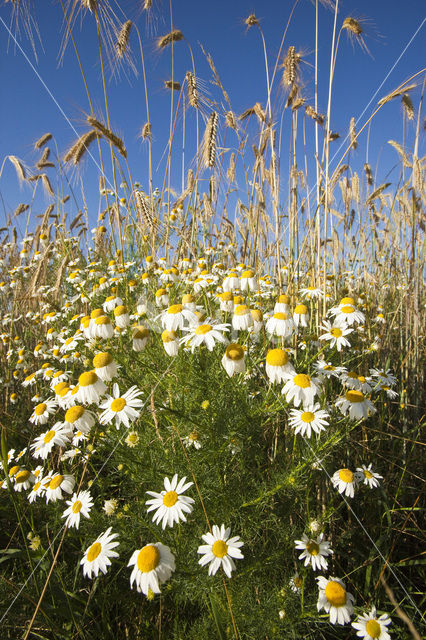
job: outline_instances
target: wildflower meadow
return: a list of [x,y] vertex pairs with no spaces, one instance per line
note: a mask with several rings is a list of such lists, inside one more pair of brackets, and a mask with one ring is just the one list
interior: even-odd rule
[[[13,59],[27,66],[39,88],[34,92],[22,81],[26,107],[37,118],[41,93],[70,124],[66,144],[51,125],[26,140],[26,154],[3,148],[0,169],[2,224],[0,231],[0,340],[1,426],[0,639],[127,640],[419,639],[425,635],[424,458],[425,156],[424,67],[394,69],[391,85],[363,98],[369,109],[358,119],[344,93],[353,87],[339,79],[341,58],[349,76],[362,58],[374,69],[368,22],[338,0],[270,2],[235,23],[260,65],[250,69],[250,103],[244,97],[245,76],[235,73],[232,85],[201,34],[188,38],[185,29],[185,2],[80,0],[34,3],[29,0],[3,0],[0,11],[5,66]],[[301,22],[309,47],[292,40],[293,26]],[[56,70],[58,57],[62,84],[49,84],[48,65]],[[276,40],[265,32],[273,21],[280,25]],[[138,132],[124,127],[137,112]],[[75,112],[71,118],[65,113],[66,95]],[[381,137],[392,118],[392,139]],[[226,57],[231,69],[237,54]]]

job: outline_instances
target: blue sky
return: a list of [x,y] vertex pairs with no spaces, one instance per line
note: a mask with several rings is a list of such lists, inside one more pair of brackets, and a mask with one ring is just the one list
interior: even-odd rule
[[[85,131],[84,116],[89,110],[84,87],[72,47],[68,45],[62,66],[58,66],[58,54],[64,29],[60,1],[43,0],[36,3],[35,17],[43,44],[36,41],[37,61],[23,29],[15,33],[19,44],[44,82],[44,86],[1,22],[0,29],[2,99],[0,103],[2,130],[0,141],[1,160],[13,153],[31,166],[40,156],[32,150],[34,141],[46,131],[53,132],[61,156],[74,139]],[[186,40],[175,44],[175,79],[182,82],[191,62],[187,42],[192,47],[197,74],[203,81],[208,97],[218,99],[221,93],[210,84],[211,73],[199,44],[211,55],[237,115],[257,102],[266,103],[265,65],[258,29],[247,30],[243,20],[252,12],[259,18],[266,42],[270,72],[274,67],[281,40],[293,3],[285,1],[217,1],[213,3],[186,0],[173,3],[174,26],[183,32]],[[400,56],[426,16],[424,0],[374,0],[340,1],[339,25],[347,15],[365,19],[365,40],[372,55],[366,54],[343,37],[340,42],[334,83],[331,128],[343,135],[347,133],[350,117],[361,118],[357,129],[366,121],[378,100],[425,65],[426,21],[399,61]],[[122,20],[129,18],[138,25],[142,38],[147,69],[154,148],[154,166],[159,167],[155,184],[161,187],[165,169],[164,151],[168,137],[170,105],[170,92],[163,88],[164,81],[171,78],[170,48],[158,53],[154,37],[163,35],[170,30],[169,2],[154,2],[154,17],[148,21],[139,1],[126,0],[120,3],[122,14],[114,0],[108,0]],[[147,121],[137,37],[134,31],[131,35],[131,49],[140,74],[110,80],[108,84],[111,126],[125,141],[133,177],[147,187],[147,149],[138,138],[139,129]],[[398,156],[386,143],[390,138],[402,142],[402,124],[400,99],[384,107],[370,129],[369,159],[378,182],[398,180],[399,175],[392,171]],[[314,22],[315,10],[310,0],[299,0],[284,43],[284,53],[291,44],[303,53],[302,75],[304,96],[313,105]],[[94,18],[88,13],[75,27],[75,35],[89,85],[98,115],[105,114]],[[333,14],[320,6],[319,81],[319,108],[326,111]],[[99,209],[98,169],[88,156],[77,172],[70,171],[67,175],[82,207],[80,179],[84,181],[86,197],[93,225]],[[20,190],[12,167],[7,162],[0,181],[4,212],[13,211],[19,202],[29,202],[33,191],[25,186]],[[186,169],[193,166],[195,119],[193,110],[187,110]],[[364,164],[366,152],[366,131],[352,160],[356,169]],[[285,173],[290,131],[284,124],[282,168]],[[0,17],[7,26],[11,24],[10,4],[1,3]],[[285,94],[276,88],[276,119],[280,117]],[[171,186],[180,191],[180,166],[176,163]],[[313,127],[307,124],[308,153],[312,158]],[[33,209],[40,214],[51,200],[43,196]],[[420,85],[412,94],[414,105],[418,107],[422,79],[422,75],[416,80]],[[176,144],[180,150],[182,119],[178,117]],[[414,125],[409,123],[406,142],[411,143],[414,136]],[[368,102],[390,72],[380,91],[368,107]],[[228,138],[225,144],[230,147],[236,143]],[[70,216],[75,213],[70,202]]]

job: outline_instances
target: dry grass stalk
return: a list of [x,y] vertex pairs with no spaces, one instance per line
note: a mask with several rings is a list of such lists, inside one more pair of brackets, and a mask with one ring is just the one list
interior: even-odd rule
[[127,158],[127,152],[123,141],[115,134],[109,129],[101,122],[92,116],[88,115],[86,119],[87,123],[94,129],[98,131],[116,147],[121,155],[125,158]]
[[386,96],[379,100],[378,105],[381,106],[392,100],[396,98],[404,95],[416,88],[417,84],[413,84],[406,86],[403,88],[398,88],[393,91]]
[[116,52],[119,59],[123,58],[127,48],[130,32],[132,25],[132,20],[127,20],[122,26],[117,39],[116,48]]
[[305,112],[307,116],[314,120],[316,122],[321,126],[323,125],[325,120],[325,116],[322,114],[317,113],[312,106],[308,105],[305,108]]
[[150,140],[151,138],[151,124],[150,122],[146,122],[142,128],[140,136],[142,139],[143,140]]
[[16,209],[13,215],[13,217],[17,217],[23,213],[24,212],[28,210],[29,206],[30,205],[26,204],[20,203]]
[[15,168],[18,178],[20,182],[26,180],[26,172],[24,167],[20,160],[15,156],[13,155],[9,155],[8,158],[9,160]]
[[45,145],[52,137],[52,134],[50,133],[46,133],[37,140],[34,144],[34,149],[39,149]]
[[181,86],[179,82],[170,80],[166,80],[164,83],[165,88],[170,89],[175,91],[179,91],[181,88]]
[[82,157],[91,144],[99,135],[98,131],[92,130],[84,134],[73,144],[64,157],[64,162],[72,162],[76,166],[80,161]]
[[157,49],[163,49],[173,42],[178,42],[184,38],[183,33],[179,30],[176,29],[161,37],[157,39]]
[[350,134],[351,148],[355,150],[358,146],[357,138],[355,128],[355,119],[353,116],[350,121],[349,132]]
[[366,177],[367,183],[370,186],[374,185],[373,184],[373,176],[370,165],[367,163],[364,164],[364,169]]
[[199,106],[199,100],[197,86],[196,78],[194,74],[189,71],[186,74],[188,103],[193,107],[198,108]]
[[408,120],[413,120],[414,118],[414,109],[412,101],[410,96],[406,93],[405,92],[401,99],[403,110]]
[[234,113],[230,110],[226,112],[225,121],[225,126],[231,128],[235,130],[237,129],[237,126],[235,117]]
[[217,112],[213,111],[210,115],[207,124],[204,137],[204,163],[207,168],[212,168],[215,166],[216,158],[216,140],[217,134],[218,116]]

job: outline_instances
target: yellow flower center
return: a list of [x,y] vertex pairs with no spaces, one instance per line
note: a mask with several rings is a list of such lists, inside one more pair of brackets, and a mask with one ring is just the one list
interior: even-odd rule
[[253,278],[254,276],[254,271],[250,270],[246,270],[245,272],[244,270],[241,276],[243,278]]
[[308,543],[306,546],[306,550],[313,556],[317,556],[319,552],[320,549],[318,544],[314,541],[312,540],[308,542]]
[[124,305],[118,305],[114,310],[114,315],[115,317],[129,313],[128,312],[128,310],[126,306]]
[[242,346],[238,344],[234,343],[228,345],[225,352],[226,353],[226,357],[230,359],[230,360],[237,361],[241,360],[244,356],[244,350]]
[[158,290],[157,290],[155,294],[156,297],[161,297],[167,294],[166,289],[162,288]]
[[297,305],[294,310],[294,313],[298,315],[304,315],[308,313],[308,309],[306,305],[302,304],[298,305]]
[[98,378],[97,374],[95,372],[91,371],[92,372],[85,372],[80,375],[79,378],[78,382],[79,386],[84,387],[88,386],[93,385],[97,382]]
[[361,391],[357,390],[350,390],[346,392],[345,396],[348,401],[352,403],[360,403],[364,401],[364,395]]
[[381,633],[381,627],[379,623],[375,620],[371,619],[366,623],[366,631],[369,636],[374,639],[380,637]]
[[220,540],[216,540],[212,546],[212,551],[215,556],[219,558],[223,558],[227,553],[228,549],[228,546],[224,541]]
[[351,305],[346,305],[341,308],[341,312],[345,314],[351,314],[355,312],[355,310],[353,306]]
[[311,380],[309,376],[305,374],[298,374],[293,378],[293,383],[301,388],[309,388],[311,383]]
[[167,313],[170,314],[176,314],[181,313],[183,309],[183,305],[181,304],[174,304],[169,307]]
[[302,587],[303,583],[303,579],[297,576],[293,580],[294,586],[298,589],[300,589]]
[[366,378],[363,376],[358,376],[358,380],[363,384],[366,382]]
[[373,478],[373,474],[369,471],[370,470],[364,469],[364,476],[368,479],[369,479]]
[[9,471],[9,476],[12,477],[16,474],[17,474],[20,468],[20,466],[18,465],[14,465]]
[[278,312],[274,314],[273,317],[278,320],[286,320],[288,319],[288,315],[286,313],[282,312]]
[[261,310],[257,309],[252,309],[251,312],[252,317],[254,321],[259,322],[261,322],[263,319],[263,314]]
[[39,416],[43,414],[47,408],[47,405],[44,403],[39,403],[34,409],[34,411],[35,415]]
[[148,329],[142,326],[139,326],[134,328],[133,339],[142,339],[146,338],[149,334],[149,333]]
[[175,340],[176,338],[176,336],[175,332],[171,331],[164,331],[161,335],[162,341],[165,343],[171,342]]
[[159,565],[160,561],[160,553],[157,547],[153,545],[147,545],[141,549],[137,557],[137,566],[140,571],[144,573],[147,573],[153,570]]
[[72,512],[76,514],[77,513],[79,513],[82,507],[82,503],[80,500],[76,500],[72,507]]
[[91,319],[95,319],[104,315],[103,309],[99,308],[94,310],[93,310],[90,315]]
[[24,483],[30,477],[31,473],[30,471],[26,470],[22,470],[17,474],[15,479],[16,483]]
[[85,411],[84,407],[77,405],[76,405],[67,410],[66,414],[65,415],[65,422],[72,423],[73,423],[77,420],[83,415]]
[[247,305],[238,305],[235,309],[234,314],[238,316],[245,315],[249,313],[250,311]]
[[289,296],[285,294],[282,294],[278,296],[277,301],[278,303],[289,304],[290,302],[290,298]]
[[233,296],[232,297],[232,292],[224,292],[220,294],[220,297],[223,302],[227,302],[232,300]]
[[169,508],[174,506],[178,500],[178,494],[174,491],[169,491],[164,494],[163,499],[163,503],[166,507],[170,507]]
[[268,351],[266,358],[266,362],[270,365],[275,366],[283,366],[288,363],[288,356],[287,352],[281,349],[273,349]]
[[123,410],[123,409],[126,405],[127,404],[125,399],[120,397],[115,399],[111,402],[110,409],[115,412],[119,412]]
[[213,327],[211,325],[207,324],[201,324],[203,325],[199,325],[195,330],[195,334],[198,335],[203,335],[211,331]]
[[349,371],[347,374],[347,376],[355,380],[358,379],[358,374],[354,371]]
[[41,481],[39,481],[35,483],[33,488],[33,492],[36,492],[39,488],[41,484]]
[[348,483],[352,483],[354,478],[354,473],[350,470],[345,468],[340,470],[339,471],[339,477],[343,482]]
[[108,316],[100,316],[95,319],[95,324],[98,325],[106,325],[110,324],[110,320]]
[[43,439],[44,443],[46,444],[50,442],[56,434],[55,430],[49,430],[45,435]]
[[332,336],[337,338],[342,336],[343,335],[343,331],[339,328],[337,327],[333,327],[330,332]]
[[92,544],[87,553],[87,560],[88,562],[92,562],[98,557],[101,552],[102,548],[101,544],[98,542],[94,542],[96,543]]
[[106,366],[112,363],[113,362],[113,358],[110,354],[106,352],[101,352],[103,353],[98,353],[93,359],[92,363],[94,368],[101,368]]
[[344,606],[346,603],[346,591],[338,582],[334,581],[329,581],[325,589],[325,594],[328,601],[331,605],[337,607]]
[[[189,303],[194,302],[194,296],[191,294],[184,294],[182,298],[182,304],[186,304]],[[177,305],[172,305],[175,306]]]
[[49,489],[51,489],[53,490],[59,487],[63,481],[64,480],[64,476],[60,474],[59,474],[53,478],[52,479],[49,484]]
[[312,412],[308,412],[310,411],[306,412],[303,412],[301,416],[300,417],[301,420],[306,423],[311,423],[315,418],[315,414]]
[[341,299],[340,304],[343,305],[347,305],[354,306],[355,301],[354,300],[352,297],[345,297]]
[[137,433],[135,432],[131,432],[128,436],[128,440],[131,444],[135,444],[139,441],[139,437]]

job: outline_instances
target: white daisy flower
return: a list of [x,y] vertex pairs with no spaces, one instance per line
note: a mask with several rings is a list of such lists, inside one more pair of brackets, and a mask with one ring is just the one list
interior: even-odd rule
[[321,328],[326,332],[320,336],[319,335],[319,340],[326,340],[330,341],[330,348],[336,347],[339,352],[341,351],[342,347],[346,346],[350,347],[351,345],[349,341],[345,336],[353,332],[353,329],[347,327],[342,324],[337,325],[337,323],[333,324],[325,320]]
[[246,367],[244,358],[245,352],[242,346],[236,343],[232,343],[227,346],[224,354],[221,361],[222,365],[229,377],[231,377],[236,374],[243,373]]
[[115,308],[113,312],[115,319],[116,325],[121,329],[125,329],[130,323],[130,318],[127,306],[124,305],[120,305]]
[[119,557],[119,554],[112,550],[119,545],[119,542],[114,540],[118,534],[111,534],[111,527],[109,527],[86,551],[83,558],[80,563],[83,567],[83,574],[89,578],[93,575],[97,577],[100,570],[104,575],[107,571],[107,567],[111,565],[111,558]]
[[20,492],[20,491],[29,489],[34,482],[35,482],[35,478],[31,471],[24,469],[20,469],[14,477],[14,490]]
[[293,367],[289,361],[289,357],[287,351],[279,348],[268,350],[266,358],[265,371],[271,383],[286,381],[286,373],[291,374],[295,373]]
[[397,379],[391,372],[391,370],[386,370],[386,371],[378,369],[372,368],[370,371],[371,376],[378,378],[381,385],[385,385],[391,387],[397,383]]
[[339,397],[336,401],[335,405],[340,408],[343,415],[349,414],[350,419],[355,420],[361,420],[376,412],[377,411],[372,402],[359,390],[348,390],[343,397]]
[[40,476],[36,479],[36,481],[33,485],[31,491],[28,495],[28,499],[30,503],[34,502],[37,498],[43,495],[46,489],[43,483],[43,478],[44,477]]
[[340,494],[343,494],[347,497],[354,498],[354,491],[358,483],[358,478],[353,471],[346,468],[341,469],[336,471],[331,478],[334,488],[337,488]]
[[319,590],[319,596],[317,604],[318,611],[324,609],[329,615],[331,624],[338,624],[342,625],[348,623],[353,612],[353,608],[354,596],[346,591],[343,581],[338,578],[332,577],[328,579],[320,575],[317,579]]
[[322,359],[313,364],[321,380],[333,377],[337,377],[346,371],[344,367],[334,366],[331,362],[327,362]]
[[166,330],[162,332],[161,337],[165,351],[171,357],[177,357],[179,350],[179,340],[177,334],[173,331],[168,331]]
[[195,430],[188,434],[190,435],[183,437],[183,441],[186,447],[189,448],[192,446],[197,450],[201,448],[202,446],[200,439],[199,433]]
[[222,524],[220,528],[216,525],[213,525],[212,532],[202,535],[202,539],[207,543],[198,547],[197,553],[202,555],[198,562],[202,566],[209,564],[208,575],[215,575],[220,566],[230,579],[232,571],[236,569],[233,559],[241,559],[244,557],[240,549],[244,543],[240,540],[239,536],[230,537],[231,529]]
[[89,333],[88,337],[99,338],[104,339],[108,339],[112,338],[114,334],[114,330],[110,318],[107,316],[99,316],[94,319],[90,321],[89,329]]
[[350,371],[348,372],[343,372],[340,378],[343,385],[350,389],[362,391],[363,394],[370,393],[372,390],[371,382],[371,378],[366,378],[354,371]]
[[106,298],[104,303],[103,303],[102,307],[105,313],[107,313],[112,312],[115,308],[115,307],[123,305],[123,301],[120,297],[113,295],[111,295]]
[[90,511],[93,505],[93,501],[89,491],[83,490],[78,493],[74,493],[70,501],[66,501],[68,508],[63,512],[62,518],[66,518],[65,525],[70,528],[74,527],[78,530],[80,522],[80,514],[89,519],[89,516]]
[[161,323],[164,330],[176,332],[178,330],[183,328],[186,320],[190,324],[194,324],[196,321],[196,314],[185,308],[183,304],[175,304],[168,307],[169,308],[161,313]]
[[80,374],[78,381],[78,401],[84,404],[90,404],[92,403],[99,404],[100,399],[104,394],[106,390],[106,387],[104,383],[93,370]]
[[190,346],[192,354],[196,348],[204,344],[209,351],[212,351],[217,341],[226,344],[228,341],[222,332],[229,331],[229,324],[225,323],[214,324],[214,323],[207,324],[201,324],[194,328],[184,330],[189,332],[188,335],[182,338],[180,342]]
[[105,409],[100,416],[99,420],[101,424],[111,424],[114,420],[117,430],[122,422],[129,429],[130,423],[136,420],[140,415],[138,408],[142,407],[143,401],[138,397],[143,393],[134,385],[120,397],[119,385],[114,382],[113,389],[113,396],[108,396],[104,402],[99,405],[101,409]]
[[118,501],[116,499],[112,498],[113,499],[105,500],[104,503],[103,509],[107,516],[111,516],[116,510],[118,505]]
[[250,309],[247,305],[241,304],[235,307],[233,316],[232,321],[232,326],[234,330],[238,331],[247,330],[254,325],[254,321]]
[[130,584],[132,588],[134,582],[138,592],[148,596],[149,592],[160,593],[160,585],[169,580],[175,568],[175,559],[168,546],[158,543],[150,543],[139,549],[135,550],[128,563],[128,567],[134,565],[130,578]]
[[310,562],[314,571],[324,569],[322,570],[327,570],[328,564],[326,557],[334,553],[330,548],[330,541],[323,541],[323,535],[322,533],[315,539],[311,539],[304,533],[301,540],[295,540],[296,549],[303,550],[301,555],[299,555],[299,559],[305,559],[304,566],[308,566]]
[[84,434],[88,434],[95,423],[95,417],[93,413],[80,405],[74,405],[66,411],[63,424],[70,430],[75,430],[80,431]]
[[242,292],[248,290],[252,292],[256,291],[258,288],[258,284],[257,279],[253,270],[249,269],[245,270],[241,273],[240,286]]
[[285,377],[287,380],[282,390],[282,394],[284,394],[288,403],[292,401],[297,408],[302,403],[304,407],[314,405],[314,398],[320,389],[317,385],[318,381],[317,379],[312,379],[309,375],[294,373],[286,373]]
[[298,304],[295,308],[293,314],[293,320],[295,325],[298,330],[299,327],[308,327],[309,319],[308,307],[303,304]]
[[329,417],[329,415],[325,410],[321,410],[318,402],[314,406],[305,406],[303,412],[302,410],[292,409],[290,411],[289,425],[295,429],[295,434],[299,434],[310,439],[312,432],[319,434],[330,423],[325,419]]
[[55,445],[62,447],[69,443],[69,429],[59,422],[58,422],[48,431],[38,436],[30,446],[33,457],[37,458],[46,459]]
[[312,286],[298,290],[301,295],[309,300],[317,298],[318,299],[323,297],[323,290],[319,288]]
[[365,315],[361,312],[357,310],[354,306],[349,304],[341,307],[335,315],[335,323],[338,325],[351,326],[354,324],[364,324],[365,320]]
[[266,331],[271,335],[275,335],[279,337],[288,337],[292,335],[294,331],[294,323],[292,318],[290,314],[285,312],[275,312],[273,316],[268,319],[265,326]]
[[294,593],[298,593],[301,589],[303,585],[303,579],[296,571],[296,574],[290,578],[289,583],[289,585],[291,589]]
[[170,482],[168,477],[164,478],[164,485],[165,489],[160,493],[149,491],[145,493],[154,497],[146,501],[146,505],[150,505],[147,510],[148,514],[151,510],[156,510],[153,517],[153,522],[158,525],[162,520],[162,529],[164,530],[167,525],[172,527],[174,522],[179,523],[179,521],[186,522],[186,518],[185,513],[190,514],[193,509],[192,505],[195,500],[187,496],[182,495],[187,489],[193,485],[193,482],[185,483],[187,477],[183,477],[178,483],[178,476],[176,473]]
[[107,382],[111,381],[117,374],[118,370],[118,366],[111,355],[106,352],[102,352],[95,355],[93,359],[92,364],[96,374],[102,381]]
[[286,294],[282,294],[278,296],[274,306],[274,313],[284,313],[288,314],[290,311],[290,301],[291,301],[290,297]]
[[37,425],[43,425],[47,423],[50,417],[55,411],[57,407],[57,404],[51,397],[43,402],[39,403],[34,409],[29,421]]
[[62,491],[71,494],[75,485],[75,478],[71,475],[55,473],[52,477],[45,478],[43,481],[46,493],[46,503],[53,502],[63,499]]
[[141,324],[137,326],[132,328],[132,347],[134,351],[139,352],[144,350],[148,341],[149,335],[149,330]]
[[357,630],[357,636],[366,640],[391,640],[391,636],[388,632],[388,627],[392,622],[388,614],[383,614],[379,617],[377,617],[377,612],[375,607],[373,606],[370,612],[359,616],[356,621],[352,623],[352,627]]
[[225,278],[222,285],[222,288],[224,292],[230,292],[240,288],[240,280],[236,272],[230,272]]
[[367,485],[371,488],[375,488],[380,485],[379,480],[384,478],[380,475],[372,471],[372,463],[370,463],[367,468],[366,464],[361,466],[363,467],[358,467],[356,471],[358,475],[359,481],[366,485]]

